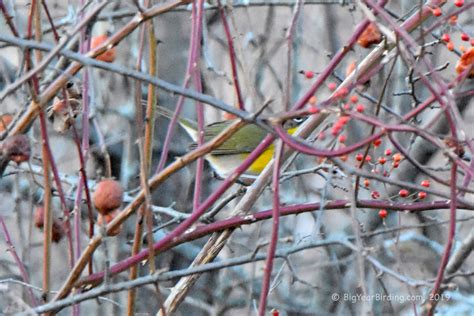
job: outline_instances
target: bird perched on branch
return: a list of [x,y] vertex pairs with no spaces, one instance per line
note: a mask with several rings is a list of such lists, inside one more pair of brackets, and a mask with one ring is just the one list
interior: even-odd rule
[[[219,177],[224,178],[230,175],[248,156],[263,140],[268,133],[267,131],[255,124],[247,124],[240,129],[220,146],[209,153],[205,158]],[[274,146],[272,143],[249,167],[242,176],[244,178],[252,179],[260,174],[273,157],[274,150]],[[212,123],[204,127],[204,142],[208,142],[232,124],[236,120],[225,120]],[[198,130],[197,123],[191,120],[181,117],[177,120],[180,125],[192,139],[194,143],[190,144],[190,149],[196,148],[198,139]],[[306,118],[296,117],[285,121],[282,126],[290,135],[294,133],[298,127]],[[158,114],[171,119],[174,113],[163,107],[157,107]]]

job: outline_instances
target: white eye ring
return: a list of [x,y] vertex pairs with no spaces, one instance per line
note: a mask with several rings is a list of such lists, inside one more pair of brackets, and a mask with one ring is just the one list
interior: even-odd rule
[[304,118],[302,117],[296,117],[292,119],[295,123],[300,123],[304,121]]

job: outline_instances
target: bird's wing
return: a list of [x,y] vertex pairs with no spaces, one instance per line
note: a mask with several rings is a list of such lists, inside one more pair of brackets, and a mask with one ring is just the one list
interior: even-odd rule
[[[253,124],[249,124],[238,130],[231,138],[227,140],[219,147],[210,152],[215,155],[225,155],[247,153],[251,152],[257,147],[267,134],[263,129]],[[206,127],[206,131],[204,137],[204,141],[207,142],[211,140],[227,127],[230,124],[229,120],[224,122],[217,122]],[[193,143],[190,147],[192,149],[196,148],[197,144]]]

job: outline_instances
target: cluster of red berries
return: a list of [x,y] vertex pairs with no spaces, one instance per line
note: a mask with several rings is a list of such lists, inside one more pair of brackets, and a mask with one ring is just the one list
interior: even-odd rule
[[[331,135],[336,136],[342,131],[345,126],[349,123],[350,119],[348,116],[341,116],[333,125],[331,129]],[[344,143],[346,139],[344,136],[342,139],[342,142],[340,138],[341,143]]]
[[[392,162],[392,167],[397,169],[399,165],[403,159],[403,157],[400,153],[396,153],[392,155],[392,150],[390,149],[386,149],[383,156],[380,156],[377,160],[377,161],[380,165],[384,165],[387,161],[387,157],[391,156]],[[365,160],[365,162],[370,162],[372,161],[372,157],[368,154],[367,154],[364,159],[364,154],[360,153],[357,153],[355,157],[356,161],[363,162],[361,161]],[[378,147],[381,145],[382,141],[381,139],[376,139],[373,143],[374,147]]]
[[[404,189],[401,189],[398,194],[400,197],[405,198],[409,196],[410,195],[408,190]],[[381,209],[378,213],[379,217],[383,219],[387,217],[388,213],[389,212],[385,209]],[[417,198],[420,200],[422,200],[426,198],[427,197],[427,193],[423,191],[421,191],[417,193]],[[428,180],[422,180],[420,184],[422,186],[427,188],[430,187],[430,181]],[[375,190],[373,193],[376,192]]]
[[[448,50],[453,51],[455,47],[453,41],[452,43],[451,37],[449,33],[445,33],[441,35],[441,40],[445,43]],[[474,46],[474,38],[471,38],[468,33],[462,32],[460,35],[460,39],[464,42],[470,42],[470,46]],[[461,52],[465,53],[466,51],[466,47],[462,45],[458,48],[462,51]]]
[[[432,8],[432,14],[437,17],[441,16],[442,15],[442,11],[440,7],[434,7],[436,8]],[[456,7],[462,7],[464,4],[464,0],[454,0],[453,2]]]
[[[405,189],[401,189],[398,194],[400,197],[405,198],[409,196],[409,191]],[[421,191],[417,193],[417,196],[419,200],[425,199],[427,195],[427,193],[423,191]],[[428,180],[424,180],[419,184],[424,187],[429,187],[430,185],[430,181]]]
[[[441,41],[445,43],[448,50],[452,51],[456,48],[454,44],[449,33],[444,33],[441,37]],[[462,31],[460,35],[461,41],[466,42],[470,42],[470,46],[474,46],[474,39],[466,32]],[[457,26],[458,22],[458,18],[457,15],[453,15],[448,18],[448,23],[453,26]],[[440,7],[432,8],[432,14],[437,17],[441,16],[443,13]],[[463,7],[464,3],[464,0],[456,0],[453,2],[456,7]],[[467,51],[464,45],[460,45],[459,49],[463,54]],[[460,73],[457,66],[456,71]],[[455,28],[458,29],[458,27]]]
[[[352,109],[352,105],[355,105],[359,103],[359,99],[357,95],[351,95],[349,98],[349,102],[343,104],[342,108],[346,111],[351,111]],[[358,111],[359,111],[362,109],[362,112],[365,108],[366,107],[362,104],[359,104],[364,107],[363,110],[360,106],[358,106],[359,110]],[[356,109],[357,111],[357,106],[356,105]]]

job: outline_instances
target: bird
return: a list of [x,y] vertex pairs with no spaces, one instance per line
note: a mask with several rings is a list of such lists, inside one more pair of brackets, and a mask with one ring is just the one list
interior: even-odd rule
[[[226,178],[237,168],[262,141],[269,132],[254,123],[249,123],[241,128],[222,144],[204,157],[206,159],[219,178]],[[255,179],[272,159],[275,148],[271,143],[257,158],[242,175],[243,178]],[[209,124],[204,127],[204,142],[210,141],[235,121],[237,119],[229,119],[231,120],[217,121]],[[192,139],[193,143],[190,144],[189,149],[191,150],[197,147],[198,135],[198,127],[196,122],[187,118],[179,117],[178,123]],[[297,117],[283,121],[283,127],[290,135],[294,133],[298,127],[307,117]],[[157,106],[157,114],[165,117],[171,119],[174,113],[165,107]]]

